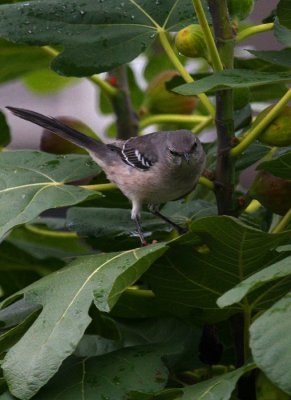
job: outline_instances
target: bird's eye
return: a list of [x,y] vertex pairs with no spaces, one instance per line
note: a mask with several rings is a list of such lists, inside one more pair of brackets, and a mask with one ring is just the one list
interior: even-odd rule
[[191,152],[195,151],[196,149],[198,144],[197,143],[196,141],[192,146],[191,148]]

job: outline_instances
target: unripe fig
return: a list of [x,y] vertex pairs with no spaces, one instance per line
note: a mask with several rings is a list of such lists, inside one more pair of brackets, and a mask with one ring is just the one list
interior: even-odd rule
[[291,207],[291,180],[287,180],[273,175],[266,171],[259,171],[255,179],[250,188],[249,193],[251,197],[257,200],[264,206],[270,209],[271,211],[280,215],[284,215]]
[[192,24],[179,31],[176,35],[175,40],[175,44],[178,50],[181,54],[192,58],[196,58],[200,57],[208,59],[208,53],[207,46],[205,41],[203,32],[199,24]]
[[254,0],[227,0],[229,13],[231,17],[235,17],[240,20],[243,20],[249,16],[253,10],[254,6]]
[[[286,105],[283,110],[267,127],[260,135],[258,138],[262,143],[272,146],[276,146],[280,147],[289,146],[291,145],[291,107]],[[253,126],[256,126],[259,122],[263,120],[264,118],[274,106],[272,105],[263,110],[257,117],[255,121]]]
[[176,71],[168,70],[169,71],[164,71],[151,80],[145,94],[145,98],[140,110],[141,115],[149,112],[153,114],[165,113],[168,114],[192,114],[196,106],[197,101],[195,96],[184,96],[168,91],[165,86],[166,82],[170,80],[174,77],[179,75]]
[[[48,130],[44,129],[42,133],[40,145],[41,150],[49,153],[58,154],[67,154],[71,153],[80,154],[87,154],[87,152],[82,148],[60,137]],[[73,118],[67,117],[58,117],[57,120],[85,134],[96,139],[96,135],[94,133],[89,127],[79,120]]]

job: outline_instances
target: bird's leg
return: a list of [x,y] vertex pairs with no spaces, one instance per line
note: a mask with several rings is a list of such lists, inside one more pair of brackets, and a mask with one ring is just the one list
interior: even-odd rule
[[159,212],[159,211],[155,206],[151,205],[148,206],[150,212],[157,216],[166,222],[174,228],[180,235],[184,234],[188,232],[188,228],[184,228],[175,223],[165,216]]
[[134,219],[134,220],[136,224],[137,230],[141,243],[142,246],[146,246],[147,245],[147,241],[146,241],[141,227],[140,220],[139,216],[135,216]]

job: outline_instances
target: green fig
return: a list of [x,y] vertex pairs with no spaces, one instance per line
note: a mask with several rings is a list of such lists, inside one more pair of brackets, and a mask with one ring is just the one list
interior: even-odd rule
[[254,0],[227,0],[228,8],[230,16],[234,18],[234,17],[240,20],[244,20],[245,19],[252,13],[254,6]]
[[[282,111],[265,129],[258,138],[261,142],[267,145],[280,147],[289,146],[291,145],[291,106],[286,105]],[[274,106],[272,105],[263,110],[257,117],[253,125],[254,127],[261,121],[262,121]]]
[[140,110],[140,114],[144,114],[148,113],[157,114],[163,113],[170,114],[192,114],[196,106],[197,101],[196,97],[192,96],[184,96],[168,91],[165,85],[167,81],[170,81],[173,77],[179,76],[178,72],[172,70],[168,70],[161,73],[156,76],[152,80],[149,84],[147,89],[145,93],[145,98]]
[[[71,153],[80,154],[87,154],[87,152],[82,148],[54,134],[50,130],[44,129],[42,133],[40,145],[41,150],[49,153],[58,154],[67,154]],[[57,120],[87,135],[96,139],[97,138],[93,131],[89,127],[79,120],[69,117],[58,117]]]
[[208,59],[208,51],[203,32],[199,24],[192,24],[179,31],[176,35],[175,39],[175,43],[176,47],[181,54],[192,58],[196,58],[200,57]]
[[273,212],[280,215],[284,215],[291,207],[291,180],[287,180],[273,175],[266,171],[259,171],[255,178],[255,179],[251,186],[249,191],[250,197],[257,200],[264,206],[269,209]]

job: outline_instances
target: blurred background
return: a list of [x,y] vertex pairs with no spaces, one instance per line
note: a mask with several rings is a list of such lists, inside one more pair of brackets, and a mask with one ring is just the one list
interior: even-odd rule
[[[12,81],[8,83],[0,85],[0,109],[3,111],[6,105],[25,108],[34,110],[44,114],[56,117],[62,116],[73,117],[82,120],[98,134],[102,137],[106,127],[112,120],[112,116],[106,116],[98,112],[98,87],[92,83],[85,79],[76,79],[67,88],[55,93],[45,94],[38,94],[29,89],[26,84],[18,80]],[[39,147],[41,128],[30,123],[26,123],[7,112],[5,112],[9,124],[11,128],[13,139],[9,147],[14,149],[17,148],[27,148],[31,149]],[[246,49],[269,50],[274,49],[278,49],[280,46],[274,37],[272,32],[266,32],[250,38],[242,42],[238,52],[249,57],[249,53],[242,51]],[[269,15],[275,7],[279,0],[257,0],[255,8],[249,19],[252,22],[260,23],[263,16]],[[140,87],[144,88],[146,84],[143,78],[143,67],[144,63],[142,55],[132,62],[132,67],[135,72],[137,81]],[[45,83],[49,86],[49,81]]]

